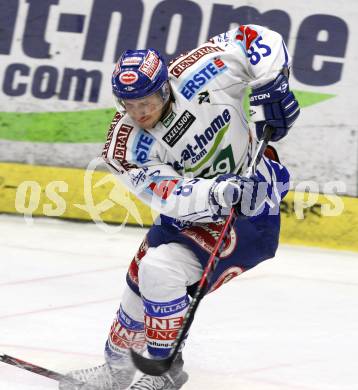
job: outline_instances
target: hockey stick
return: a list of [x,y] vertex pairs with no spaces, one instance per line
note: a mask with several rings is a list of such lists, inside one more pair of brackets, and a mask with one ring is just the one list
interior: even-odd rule
[[[222,229],[213,251],[204,270],[198,286],[185,315],[182,326],[178,332],[177,336],[172,348],[171,354],[166,359],[151,359],[144,357],[131,349],[131,356],[134,363],[137,368],[144,373],[150,375],[159,376],[169,370],[179,351],[182,343],[193,321],[197,309],[201,300],[206,293],[206,287],[209,283],[213,273],[220,259],[219,256],[224,246],[227,236],[230,232],[239,214],[237,209],[233,207],[230,212]],[[273,130],[270,126],[266,126],[262,138],[259,143],[251,162],[244,175],[247,179],[254,174],[271,137]]]
[[[42,367],[25,361],[19,359],[5,354],[0,355],[0,361],[31,372],[48,378],[68,384],[80,386],[85,384],[84,383],[68,376]],[[93,390],[97,387],[91,387]]]

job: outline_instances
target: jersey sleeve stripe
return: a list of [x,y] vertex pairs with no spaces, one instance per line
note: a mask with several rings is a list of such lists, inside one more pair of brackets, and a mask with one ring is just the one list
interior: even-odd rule
[[113,139],[114,131],[119,122],[123,116],[123,115],[118,112],[117,111],[113,118],[108,132],[107,139],[106,144],[105,142],[104,148],[102,153],[102,157],[106,159],[108,158],[108,155],[110,155],[110,149],[112,149],[112,145],[113,145],[112,141]]

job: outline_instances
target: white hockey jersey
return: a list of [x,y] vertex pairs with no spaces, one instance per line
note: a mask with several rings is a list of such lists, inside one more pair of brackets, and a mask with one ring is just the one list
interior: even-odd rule
[[[209,201],[209,191],[216,177],[221,174],[242,172],[247,167],[249,156],[255,143],[251,134],[243,106],[243,100],[247,87],[256,87],[264,85],[276,78],[283,68],[290,66],[290,58],[282,38],[278,33],[257,25],[244,25],[217,36],[174,60],[169,67],[169,78],[174,98],[171,112],[150,131],[139,128],[129,115],[117,113],[113,120],[103,152],[103,158],[120,181],[126,185],[137,197],[160,213],[178,219],[194,222],[211,222],[216,212]],[[276,180],[275,173],[281,166],[275,162],[275,170],[264,159],[259,165],[258,170],[274,188]]]

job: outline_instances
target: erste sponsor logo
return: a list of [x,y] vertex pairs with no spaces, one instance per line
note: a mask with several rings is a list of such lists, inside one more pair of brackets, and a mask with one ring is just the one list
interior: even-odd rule
[[207,84],[214,79],[223,72],[228,69],[222,59],[218,57],[205,63],[199,70],[192,74],[183,82],[179,88],[181,95],[185,97],[187,100],[191,100],[196,93],[200,90]]
[[138,134],[133,145],[133,153],[134,157],[137,162],[142,164],[148,161],[149,157],[150,151],[154,143],[154,138],[148,133],[143,131],[143,130],[138,133]]

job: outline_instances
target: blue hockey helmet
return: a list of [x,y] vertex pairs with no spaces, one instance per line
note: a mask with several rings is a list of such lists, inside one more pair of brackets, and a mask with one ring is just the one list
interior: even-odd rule
[[153,94],[158,91],[162,94],[163,100],[167,100],[169,88],[165,86],[168,79],[168,68],[163,58],[160,53],[153,49],[147,49],[143,50],[126,50],[119,59],[115,67],[112,77],[112,87],[113,93],[117,101],[121,105],[121,100],[132,99],[139,99]]

